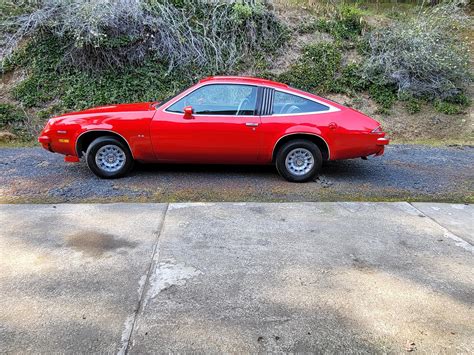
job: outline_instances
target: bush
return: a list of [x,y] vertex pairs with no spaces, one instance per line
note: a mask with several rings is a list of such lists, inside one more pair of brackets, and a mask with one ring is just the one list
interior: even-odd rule
[[302,56],[298,62],[291,66],[288,71],[279,75],[278,80],[306,91],[310,91],[315,90],[323,92],[329,91],[332,87],[333,82],[341,63],[341,53],[336,45],[329,43],[321,43],[313,45],[309,45],[304,48]]
[[0,103],[0,128],[3,129],[7,126],[13,124],[13,123],[22,121],[24,117],[24,115],[22,115],[20,110],[19,110],[14,106],[10,104],[2,103]]
[[338,6],[335,16],[329,20],[322,19],[317,22],[316,27],[318,30],[326,32],[332,35],[337,40],[354,40],[361,35],[363,31],[367,26],[363,19],[364,12],[356,6],[347,5]]
[[395,87],[388,85],[371,85],[369,89],[369,93],[371,97],[379,106],[379,112],[386,114],[390,111],[389,110],[393,105],[397,98]]
[[399,21],[388,27],[372,31],[369,37],[369,46],[367,58],[364,62],[364,76],[378,86],[394,85],[399,93],[432,100],[442,100],[457,95],[467,87],[473,78],[469,68],[468,52],[458,39],[457,31],[460,25],[466,25],[468,18],[463,16],[462,7],[463,0],[455,2],[449,2],[424,11],[413,19],[406,21]]
[[446,114],[460,114],[464,112],[466,108],[470,105],[470,101],[466,95],[462,94],[458,94],[450,97],[444,100],[436,100],[434,104],[436,111]]
[[347,65],[341,69],[340,76],[336,78],[333,85],[331,89],[334,92],[338,93],[342,93],[351,95],[356,92],[360,92],[366,90],[368,87],[368,82],[361,74],[361,69],[359,64],[353,63]]
[[417,113],[421,111],[421,101],[414,98],[409,98],[405,103],[405,107],[408,113],[413,114]]
[[285,27],[280,24],[274,15],[258,2],[236,3],[213,2],[202,0],[184,0],[177,2],[150,0],[118,0],[105,2],[100,0],[43,0],[37,8],[27,14],[14,16],[5,21],[2,32],[0,58],[5,59],[15,51],[22,40],[42,34],[51,34],[61,40],[66,49],[62,63],[71,63],[79,67],[93,70],[106,67],[124,67],[130,64],[141,64],[151,57],[167,63],[171,69],[187,65],[206,66],[215,71],[227,71],[235,67],[241,60],[255,52],[273,50],[281,46],[286,39]]
[[0,103],[0,130],[7,130],[12,131],[16,134],[21,136],[22,138],[29,139],[31,138],[30,133],[28,128],[27,130],[27,124],[28,120],[26,115],[24,111],[11,104],[4,103]]

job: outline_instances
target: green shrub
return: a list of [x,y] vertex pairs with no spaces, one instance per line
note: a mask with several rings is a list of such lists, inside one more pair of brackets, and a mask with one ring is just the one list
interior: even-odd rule
[[32,11],[34,2],[24,1],[6,0],[2,0],[0,3],[0,20],[4,20],[9,18],[9,17],[21,15],[28,12]]
[[424,11],[414,18],[404,21],[400,20],[387,27],[372,31],[368,39],[370,48],[367,57],[364,61],[364,76],[376,85],[394,85],[399,93],[431,100],[444,100],[452,96],[456,96],[468,86],[472,80],[467,49],[458,39],[458,26],[465,24],[469,19],[463,16],[462,8],[452,1]]
[[262,4],[257,2],[253,5],[243,2],[235,2],[232,7],[233,15],[237,21],[244,22],[251,19],[253,16],[260,15],[264,13],[265,9]]
[[340,67],[341,61],[341,52],[334,44],[328,43],[319,43],[321,44],[309,45],[304,48],[303,53],[298,62],[291,66],[288,71],[279,75],[278,80],[307,91],[316,90],[322,92],[326,92],[330,90],[337,72]]
[[333,18],[328,20],[322,19],[317,22],[316,26],[318,30],[329,33],[337,40],[354,40],[361,35],[363,31],[367,26],[363,20],[364,12],[356,6],[350,5],[343,5],[338,8],[337,15]]
[[461,107],[458,105],[443,101],[439,100],[436,100],[434,104],[435,110],[441,113],[442,113],[450,115],[459,114],[463,112]]
[[334,83],[331,88],[331,91],[338,93],[352,94],[355,92],[360,92],[366,90],[368,87],[368,82],[361,74],[360,64],[353,63],[347,65],[341,69],[340,75],[334,81]]
[[461,98],[466,96],[459,94],[460,98],[455,97],[444,100],[436,100],[434,103],[435,110],[441,113],[451,115],[464,113],[466,108],[469,104],[469,100]]
[[371,85],[369,89],[369,93],[372,99],[378,104],[380,113],[388,114],[389,110],[393,105],[397,98],[396,92],[396,88],[394,86],[386,85]]
[[444,100],[446,102],[459,105],[463,107],[466,107],[470,105],[470,100],[465,94],[459,93],[460,94],[450,96]]
[[405,107],[408,113],[413,114],[417,113],[421,111],[421,104],[420,100],[413,98],[409,98],[405,103]]
[[13,105],[5,103],[0,103],[0,128],[3,129],[7,126],[17,123],[21,123],[23,121],[25,117],[23,113]]
[[27,140],[31,139],[31,133],[28,129],[27,125],[28,119],[24,111],[15,106],[11,104],[5,103],[0,103],[0,130],[6,130],[11,131],[22,138]]

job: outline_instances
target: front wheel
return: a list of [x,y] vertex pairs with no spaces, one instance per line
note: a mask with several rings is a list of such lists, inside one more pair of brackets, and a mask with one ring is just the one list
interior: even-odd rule
[[96,138],[89,146],[86,153],[86,157],[87,165],[94,174],[102,178],[117,178],[122,176],[129,172],[133,166],[133,158],[127,146],[117,139],[109,136]]
[[276,159],[276,168],[282,177],[291,182],[305,182],[314,179],[317,174],[320,170],[322,165],[322,154],[316,144],[306,140],[293,140],[283,145],[278,152]]

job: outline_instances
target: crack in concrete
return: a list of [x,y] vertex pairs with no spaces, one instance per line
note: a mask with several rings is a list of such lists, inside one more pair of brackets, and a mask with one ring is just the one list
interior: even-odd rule
[[444,231],[444,237],[448,238],[454,241],[456,246],[460,247],[474,254],[474,247],[472,244],[458,236],[442,225],[433,218],[423,212],[411,203],[407,203],[412,207],[416,210],[416,211],[424,216],[433,222]]
[[157,235],[153,246],[153,250],[151,255],[150,264],[145,274],[140,278],[139,283],[138,294],[139,294],[137,307],[132,314],[128,316],[124,324],[124,329],[122,332],[121,342],[122,346],[117,353],[117,355],[125,355],[129,352],[130,341],[135,327],[136,321],[144,300],[146,284],[148,283],[151,275],[154,264],[155,258],[158,252],[158,248],[159,240],[163,230],[165,224],[165,220],[169,209],[169,203],[167,203],[165,211],[161,223],[158,229]]

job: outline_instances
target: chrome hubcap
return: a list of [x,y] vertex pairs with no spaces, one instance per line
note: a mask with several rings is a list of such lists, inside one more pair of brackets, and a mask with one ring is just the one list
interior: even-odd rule
[[308,150],[304,148],[296,148],[289,152],[287,156],[285,161],[286,167],[290,173],[294,175],[301,176],[306,174],[311,171],[314,165],[314,159],[312,153]]
[[116,172],[122,168],[125,164],[126,160],[126,156],[124,151],[119,147],[115,145],[105,145],[98,150],[95,157],[95,161],[98,167],[102,170],[109,172]]

